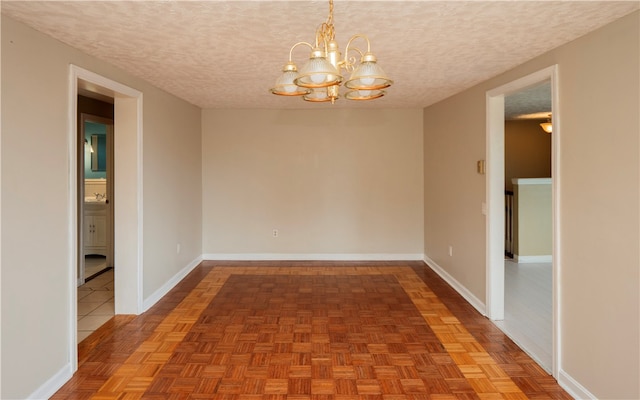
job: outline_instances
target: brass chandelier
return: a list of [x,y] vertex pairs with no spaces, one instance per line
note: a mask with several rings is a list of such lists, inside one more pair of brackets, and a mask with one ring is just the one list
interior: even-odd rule
[[[312,102],[329,102],[334,103],[340,96],[340,86],[343,81],[342,70],[352,73],[344,85],[348,90],[343,96],[350,100],[370,100],[379,98],[385,95],[384,89],[390,86],[393,82],[377,63],[377,58],[370,52],[370,43],[368,37],[361,34],[357,34],[351,37],[346,46],[343,59],[335,38],[335,29],[333,23],[333,0],[329,0],[329,15],[326,21],[319,26],[316,31],[314,45],[307,42],[298,42],[291,47],[289,54],[289,60],[284,66],[282,72],[274,87],[270,89],[271,93],[284,96],[301,96],[304,100]],[[293,49],[301,45],[308,46],[312,51],[309,59],[299,72],[296,65],[292,60]],[[366,42],[366,53],[352,46],[352,42],[359,38]],[[359,54],[359,58],[349,56],[350,51],[354,51]]]

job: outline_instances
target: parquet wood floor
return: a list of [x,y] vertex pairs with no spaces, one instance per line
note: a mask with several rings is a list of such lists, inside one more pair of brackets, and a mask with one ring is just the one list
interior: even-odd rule
[[136,317],[118,316],[80,344],[79,371],[52,399],[274,399],[306,400],[521,399],[571,399],[554,380],[485,318],[479,314],[421,262],[366,263],[326,262],[205,262],[147,313]]

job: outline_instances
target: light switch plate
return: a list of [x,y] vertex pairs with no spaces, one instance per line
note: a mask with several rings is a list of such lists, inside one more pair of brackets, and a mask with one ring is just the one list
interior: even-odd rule
[[477,170],[478,174],[480,174],[484,175],[485,173],[485,160],[478,160],[477,163]]

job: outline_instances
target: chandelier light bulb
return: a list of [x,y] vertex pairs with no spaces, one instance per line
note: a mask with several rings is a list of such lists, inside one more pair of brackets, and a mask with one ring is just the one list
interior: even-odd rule
[[285,92],[289,93],[293,93],[297,90],[297,86],[292,84],[288,84],[290,85],[284,85],[283,88]]
[[375,82],[375,78],[371,77],[364,77],[360,79],[360,82],[365,86],[371,86]]
[[320,84],[326,81],[326,75],[322,74],[312,74],[311,76],[310,74],[310,79],[313,83],[318,84]]

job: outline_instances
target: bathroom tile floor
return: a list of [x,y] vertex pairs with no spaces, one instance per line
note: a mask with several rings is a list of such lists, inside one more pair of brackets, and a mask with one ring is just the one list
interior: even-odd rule
[[107,259],[103,256],[98,256],[90,255],[85,257],[85,275],[84,273],[85,278],[91,277],[101,272],[107,268]]
[[114,270],[111,269],[87,282],[77,288],[77,316],[78,320],[77,325],[77,342],[79,343],[86,338],[93,332],[114,316]]

